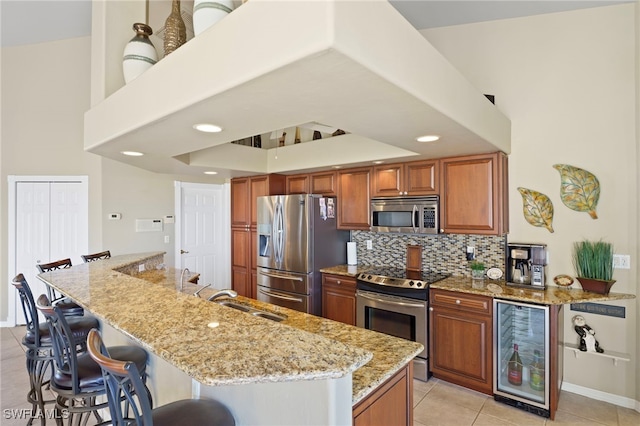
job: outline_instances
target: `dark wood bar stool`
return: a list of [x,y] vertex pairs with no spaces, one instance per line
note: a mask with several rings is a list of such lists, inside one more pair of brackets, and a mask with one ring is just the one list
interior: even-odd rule
[[103,251],[98,253],[83,255],[81,255],[82,260],[86,263],[92,262],[98,260],[102,260],[111,258],[111,255],[109,250],[105,251]]
[[[141,381],[138,367],[132,362],[115,360],[111,350],[105,350],[98,330],[91,330],[88,339],[88,353],[101,368],[106,382],[109,410],[115,425],[125,425],[134,424],[140,426],[192,426],[208,425],[215,426],[235,426],[235,420],[228,408],[218,401],[211,399],[188,399],[177,401],[152,409],[146,388]],[[130,409],[123,409],[123,400],[137,403],[130,404]],[[134,417],[128,417],[130,412]]]
[[[57,292],[56,289],[47,284],[47,292],[49,300],[56,305],[68,316],[80,316],[84,315],[84,309],[73,301],[73,300]],[[40,264],[36,265],[40,273],[50,272],[50,271],[69,268],[72,266],[71,259],[68,258],[48,263]]]
[[[103,420],[98,411],[108,407],[108,402],[98,401],[97,397],[105,395],[106,390],[101,368],[91,357],[87,352],[78,352],[73,336],[73,332],[68,322],[72,317],[66,317],[57,306],[52,306],[47,297],[44,293],[37,300],[36,307],[44,315],[47,320],[53,348],[53,361],[54,371],[50,384],[51,389],[57,394],[56,403],[56,420],[58,424],[62,424],[62,413],[68,420],[68,424],[86,424],[92,412],[99,424],[103,424]],[[141,373],[139,379],[142,384],[146,380],[146,365],[148,356],[145,350],[136,346],[115,346],[107,349],[114,359],[130,362]],[[143,384],[143,390],[147,387]],[[105,424],[111,424],[108,420]]]
[[[36,306],[31,290],[23,274],[18,274],[12,281],[12,285],[18,290],[26,325],[26,333],[21,343],[26,347],[26,365],[30,383],[30,389],[27,396],[27,400],[32,406],[32,415],[37,412],[42,413],[41,424],[44,425],[46,421],[44,414],[45,404],[56,402],[52,400],[44,400],[43,390],[49,386],[52,374],[53,348],[48,325],[44,322],[40,323]],[[99,326],[96,318],[84,317],[69,317],[69,326],[76,339],[76,343],[82,348],[86,348],[86,339],[90,330]],[[29,420],[28,425],[32,424],[34,417]]]

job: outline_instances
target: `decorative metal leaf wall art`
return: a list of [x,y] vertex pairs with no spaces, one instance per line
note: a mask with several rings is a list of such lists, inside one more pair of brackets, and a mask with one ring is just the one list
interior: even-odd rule
[[570,209],[581,212],[587,212],[593,219],[597,219],[596,208],[600,194],[600,185],[598,180],[595,175],[583,169],[569,165],[563,164],[556,164],[552,166],[560,172],[561,180],[561,188],[560,193],[562,202]]
[[552,225],[554,211],[553,204],[547,195],[534,190],[518,187],[518,190],[522,196],[523,200],[523,214],[528,223],[537,227],[545,227],[549,232],[553,233],[554,231]]

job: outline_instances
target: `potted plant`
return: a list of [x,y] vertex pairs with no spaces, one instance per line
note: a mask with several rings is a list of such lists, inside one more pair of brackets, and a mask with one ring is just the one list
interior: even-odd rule
[[608,294],[611,287],[616,281],[612,280],[613,270],[613,245],[607,242],[601,241],[594,242],[585,240],[586,241],[575,242],[573,246],[572,261],[578,279],[584,290],[602,294]]
[[470,261],[469,267],[470,266],[472,273],[472,278],[475,279],[483,279],[484,277],[485,270],[486,268],[484,263],[480,261],[475,260],[471,262]]

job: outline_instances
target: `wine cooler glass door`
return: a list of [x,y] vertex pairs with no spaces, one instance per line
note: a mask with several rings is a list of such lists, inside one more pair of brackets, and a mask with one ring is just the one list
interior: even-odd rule
[[499,301],[494,299],[495,330],[494,355],[495,359],[494,378],[494,393],[543,408],[548,408],[549,396],[549,389],[548,385],[549,377],[549,349],[547,344],[549,335],[549,314],[548,306],[532,305],[506,301]]

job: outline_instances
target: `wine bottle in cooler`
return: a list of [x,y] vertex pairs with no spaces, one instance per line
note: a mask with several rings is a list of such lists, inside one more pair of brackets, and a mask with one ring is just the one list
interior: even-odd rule
[[508,363],[508,381],[513,385],[518,385],[518,386],[522,384],[522,377],[523,365],[520,357],[518,351],[518,345],[514,343],[514,350],[512,355]]
[[541,355],[539,350],[534,350],[533,361],[529,368],[530,376],[530,387],[535,390],[542,391],[545,387],[545,369],[544,364],[541,360]]

